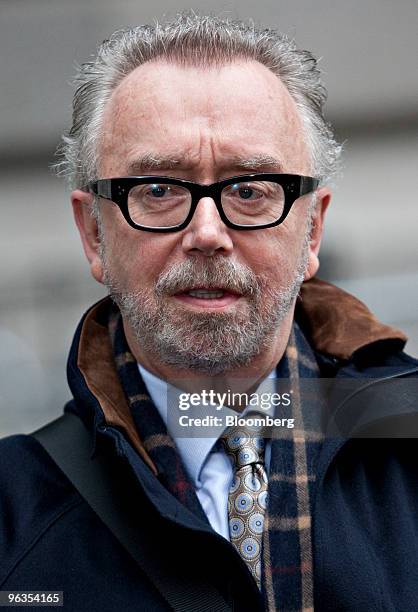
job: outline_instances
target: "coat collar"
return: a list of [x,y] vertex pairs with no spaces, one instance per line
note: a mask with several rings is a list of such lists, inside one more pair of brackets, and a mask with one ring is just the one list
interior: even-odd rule
[[[295,315],[305,332],[314,351],[327,354],[347,361],[357,352],[378,343],[380,347],[385,343],[398,350],[402,349],[407,339],[403,333],[395,328],[380,323],[360,300],[333,285],[315,278],[302,285]],[[79,384],[77,380],[78,372],[82,375],[84,383],[101,408],[102,418],[109,425],[114,426],[123,431],[137,452],[156,475],[157,469],[144,448],[136,429],[114,365],[112,351],[106,321],[106,313],[110,303],[108,296],[90,308],[81,322],[73,344],[68,368],[70,384],[75,396],[79,394],[77,390]]]
[[384,342],[392,350],[403,350],[407,339],[404,333],[394,327],[383,324],[374,316],[364,303],[345,291],[333,285],[316,278],[309,281],[302,284],[295,315],[301,324],[313,348],[317,352],[324,353],[343,360],[350,360],[354,354],[377,343],[381,346]]

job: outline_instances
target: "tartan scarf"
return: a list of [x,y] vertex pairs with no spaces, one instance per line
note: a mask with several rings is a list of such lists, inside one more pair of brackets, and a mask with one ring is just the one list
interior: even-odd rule
[[[262,558],[262,592],[267,612],[308,612],[313,610],[313,577],[311,531],[311,517],[317,458],[321,446],[322,436],[316,431],[305,431],[304,422],[308,420],[313,408],[312,401],[304,402],[300,384],[302,379],[314,379],[319,377],[319,370],[312,350],[296,322],[294,322],[286,350],[277,368],[277,377],[289,379],[292,390],[292,400],[288,416],[294,419],[295,427],[284,437],[273,433],[268,486],[268,502],[264,522]],[[109,316],[108,326],[117,372],[131,411],[132,416],[144,447],[157,467],[159,480],[185,507],[209,525],[208,520],[178,452],[176,445],[150,396],[139,371],[137,363],[128,346],[119,309],[113,303]]]
[[130,350],[125,336],[121,314],[117,306],[113,304],[110,313],[108,327],[117,371],[123,390],[128,402],[133,420],[144,447],[157,468],[158,478],[170,493],[194,514],[209,524],[207,517],[196,494],[194,486],[185,469],[173,438],[171,437],[161,416],[154,404],[139,371],[137,362]]
[[294,429],[288,431],[286,437],[282,436],[279,428],[273,429],[268,487],[268,501],[263,530],[262,557],[262,589],[266,610],[285,612],[312,612],[314,608],[313,577],[313,559],[311,529],[317,462],[323,439],[320,427],[324,404],[319,378],[320,374],[318,365],[312,350],[298,325],[294,322],[285,353],[277,368],[277,378],[289,380],[292,396],[289,416],[294,419]]

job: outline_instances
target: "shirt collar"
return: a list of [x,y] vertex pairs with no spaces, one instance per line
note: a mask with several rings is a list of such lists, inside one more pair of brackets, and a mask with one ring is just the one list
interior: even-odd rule
[[[205,437],[201,438],[191,437],[175,437],[170,430],[169,422],[167,416],[167,382],[161,379],[146,369],[138,362],[138,367],[143,380],[154,403],[170,434],[173,438],[185,467],[196,488],[200,488],[200,474],[203,466],[208,456],[216,443],[222,432],[216,437]],[[273,405],[269,411],[259,409],[249,405],[244,410],[241,416],[246,415],[249,411],[272,415],[274,411]],[[274,368],[266,378],[276,378],[276,368]],[[262,380],[259,386],[264,382]]]

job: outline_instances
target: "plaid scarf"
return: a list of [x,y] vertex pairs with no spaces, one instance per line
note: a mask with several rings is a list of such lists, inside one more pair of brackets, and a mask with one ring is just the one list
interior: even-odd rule
[[[277,370],[278,378],[289,379],[292,390],[292,399],[289,416],[294,419],[295,427],[285,437],[272,435],[268,504],[264,522],[262,565],[262,592],[268,612],[307,612],[313,609],[313,580],[311,530],[311,521],[313,489],[315,483],[316,463],[322,439],[318,431],[305,431],[305,424],[313,410],[312,402],[302,402],[301,379],[320,377],[318,367],[312,350],[295,321],[286,350]],[[191,481],[185,469],[175,443],[153,402],[138,369],[137,363],[129,348],[125,337],[121,314],[114,304],[109,315],[109,331],[117,370],[121,384],[129,404],[134,422],[144,446],[157,468],[159,480],[181,503],[197,516],[209,524]]]
[[165,424],[151,398],[139,371],[137,363],[128,346],[124,332],[122,319],[119,309],[113,304],[109,319],[109,331],[116,366],[120,381],[129,405],[134,422],[144,447],[157,468],[159,480],[178,500],[192,512],[207,523],[209,522],[196,494],[194,486],[186,472],[174,441],[168,432]]
[[289,416],[294,419],[294,428],[284,436],[280,436],[280,428],[273,430],[268,488],[268,505],[264,521],[262,563],[262,588],[266,610],[285,612],[312,612],[314,607],[311,526],[317,461],[323,438],[320,427],[322,404],[318,366],[312,350],[296,322],[294,322],[286,350],[277,370],[277,378],[289,379],[292,397]]

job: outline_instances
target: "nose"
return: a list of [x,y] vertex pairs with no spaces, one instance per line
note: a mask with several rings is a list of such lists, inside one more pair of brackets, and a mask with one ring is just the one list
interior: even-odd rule
[[212,256],[216,253],[225,255],[233,251],[233,243],[227,227],[223,222],[216,207],[214,200],[209,197],[204,197],[198,203],[191,221],[184,231],[182,243],[183,249],[187,254],[200,253],[206,256]]

